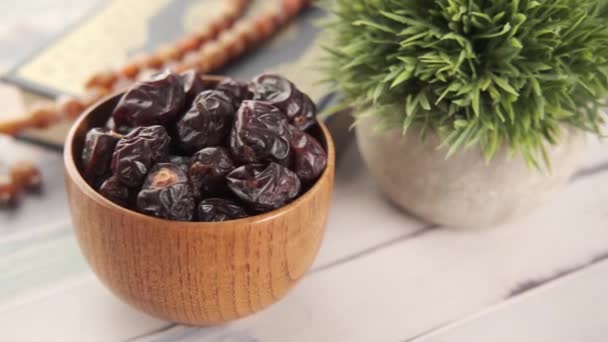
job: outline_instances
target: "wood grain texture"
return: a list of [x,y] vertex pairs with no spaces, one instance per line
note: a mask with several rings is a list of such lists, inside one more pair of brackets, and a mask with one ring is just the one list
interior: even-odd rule
[[239,220],[220,223],[192,223],[167,221],[143,215],[115,205],[98,194],[82,178],[74,159],[80,153],[86,131],[105,122],[120,95],[116,95],[96,105],[76,123],[68,138],[64,155],[66,167],[66,185],[73,223],[81,250],[98,278],[118,297],[135,307],[155,317],[176,322],[195,325],[213,325],[245,317],[276,302],[288,292],[310,267],[319,249],[326,225],[333,187],[335,155],[333,143],[325,125],[319,124],[314,133],[325,146],[329,155],[328,166],[316,184],[298,199],[285,207],[265,214]]
[[429,335],[410,342],[451,342],[455,341],[478,342],[490,341],[495,342],[536,342],[540,341],[563,342],[579,341],[592,342],[608,341],[608,316],[605,311],[608,306],[608,296],[606,296],[606,285],[608,281],[608,262],[605,261],[539,289],[487,309],[479,313],[441,329]]

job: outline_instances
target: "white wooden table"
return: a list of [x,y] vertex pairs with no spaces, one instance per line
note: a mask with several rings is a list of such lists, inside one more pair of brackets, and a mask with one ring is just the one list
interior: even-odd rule
[[[96,280],[80,254],[70,225],[62,180],[61,153],[0,138],[0,151],[3,160],[26,157],[40,160],[47,183],[44,195],[27,197],[16,212],[0,211],[0,341],[258,341],[262,342],[305,341],[467,341],[516,341],[599,342],[608,341],[608,146],[592,139],[579,172],[557,197],[529,216],[503,226],[479,231],[455,231],[421,222],[394,208],[377,190],[365,169],[353,143],[339,159],[333,208],[323,246],[312,269],[295,289],[283,301],[256,315],[224,326],[201,329],[181,326],[151,318],[132,309],[119,301]],[[4,105],[11,102],[10,91],[0,89],[0,102]]]
[[[67,210],[60,178],[61,158],[60,154],[22,147],[22,153],[37,153],[44,162],[47,179],[54,177],[44,196],[27,199],[19,212],[0,213],[0,341],[359,341],[604,341],[608,340],[608,185],[608,149],[591,141],[587,162],[565,190],[551,202],[528,217],[504,226],[473,232],[454,231],[420,222],[395,209],[378,192],[364,169],[355,146],[350,147],[339,162],[335,196],[326,239],[312,270],[287,298],[260,314],[222,327],[200,329],[178,326],[150,318],[131,309],[117,300],[92,275],[79,253],[69,222],[60,222]],[[22,222],[33,222],[27,215],[37,215],[39,224],[24,226]],[[0,141],[2,147],[12,143]]]

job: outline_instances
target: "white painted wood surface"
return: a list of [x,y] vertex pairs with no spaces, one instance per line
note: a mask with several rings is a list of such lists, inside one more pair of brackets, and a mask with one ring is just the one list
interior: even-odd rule
[[[350,147],[339,164],[334,205],[325,241],[313,269],[290,295],[278,304],[255,316],[221,327],[203,329],[175,326],[152,319],[125,306],[108,293],[90,273],[82,261],[69,227],[65,225],[43,228],[25,227],[18,233],[0,234],[0,341],[377,341],[407,341],[514,299],[510,295],[529,282],[550,283],[530,292],[562,282],[561,273],[601,273],[595,280],[608,278],[605,268],[589,268],[595,264],[603,264],[608,255],[608,172],[602,172],[608,161],[608,151],[602,146],[592,142],[585,170],[554,200],[530,216],[502,227],[474,232],[463,232],[429,227],[392,207],[379,193],[363,168],[356,148]],[[570,321],[569,331],[591,326],[594,330],[587,336],[604,336],[608,329],[603,323],[608,314],[608,306],[599,306],[592,311],[597,315]],[[535,323],[546,331],[560,329],[537,315]],[[587,285],[583,276],[581,285],[569,288],[569,297],[576,298]],[[527,334],[523,327],[518,336],[527,337],[539,336],[538,331]],[[608,295],[598,293],[598,303],[605,301]],[[491,316],[500,313],[500,308],[486,315]]]
[[449,326],[442,330],[414,341],[417,342],[452,342],[456,341],[479,342],[500,342],[575,341],[608,341],[608,316],[605,311],[608,306],[608,298],[606,291],[608,284],[608,262],[605,261],[588,269],[569,276],[562,281],[549,284],[541,289],[534,291],[485,311],[453,326]]

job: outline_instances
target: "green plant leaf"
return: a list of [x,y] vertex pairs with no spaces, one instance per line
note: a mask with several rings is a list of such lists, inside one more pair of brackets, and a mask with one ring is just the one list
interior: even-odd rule
[[492,78],[495,83],[501,88],[507,92],[515,96],[519,96],[519,93],[511,86],[507,80],[492,74]]
[[567,125],[602,136],[600,129],[607,116],[600,111],[606,106],[608,90],[608,2],[604,0],[502,0],[490,1],[468,0],[332,0],[323,3],[335,15],[324,24],[332,41],[326,44],[326,55],[322,61],[327,71],[326,79],[342,93],[346,102],[362,108],[374,107],[373,116],[377,117],[382,129],[398,128],[406,132],[410,126],[419,126],[423,137],[428,132],[437,132],[452,153],[476,144],[480,145],[487,160],[504,147],[510,154],[520,154],[530,166],[549,165],[543,149],[561,141],[560,133]]
[[397,86],[410,79],[413,74],[414,69],[415,68],[407,66],[409,67],[405,67],[403,71],[396,77],[390,86],[391,89]]

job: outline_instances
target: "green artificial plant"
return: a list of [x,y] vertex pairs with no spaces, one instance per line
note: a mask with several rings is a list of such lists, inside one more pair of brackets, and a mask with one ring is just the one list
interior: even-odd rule
[[549,163],[545,150],[548,144],[558,144],[563,131],[568,126],[599,133],[604,114],[600,111],[608,88],[608,0],[335,0],[325,3],[333,14],[327,25],[333,40],[327,57],[328,79],[334,82],[344,95],[347,102],[362,109],[373,107],[373,112],[384,129],[400,128],[404,132],[413,125],[418,125],[423,135],[431,130],[438,133],[451,154],[461,148],[478,144],[489,161],[503,144],[514,153],[521,153],[528,163],[537,167],[542,158]]

